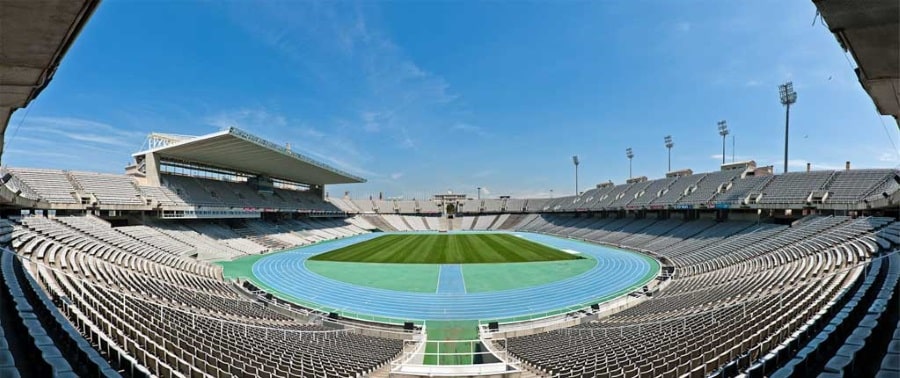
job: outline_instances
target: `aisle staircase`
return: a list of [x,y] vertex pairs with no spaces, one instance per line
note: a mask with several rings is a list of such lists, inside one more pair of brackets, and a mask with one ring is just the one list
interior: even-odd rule
[[439,224],[438,231],[448,231],[450,230],[452,225],[451,224],[450,220],[444,215],[439,218]]

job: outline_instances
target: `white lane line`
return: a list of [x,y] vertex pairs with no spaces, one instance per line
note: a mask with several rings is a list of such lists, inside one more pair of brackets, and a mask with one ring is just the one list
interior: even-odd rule
[[438,271],[439,269],[436,285],[435,293],[439,293],[440,292],[441,282],[441,273],[443,269],[441,265],[438,265]]
[[459,277],[461,278],[462,282],[463,293],[467,295],[467,291],[465,283],[464,272],[464,266],[460,265],[459,270]]

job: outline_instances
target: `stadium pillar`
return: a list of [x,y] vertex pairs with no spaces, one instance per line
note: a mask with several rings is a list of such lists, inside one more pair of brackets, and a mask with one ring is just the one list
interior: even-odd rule
[[572,158],[575,170],[575,195],[577,196],[579,195],[578,180],[578,167],[580,163],[580,161],[577,155],[574,155]]
[[576,197],[579,193],[578,182],[578,167],[576,164],[575,169],[575,193]]
[[788,173],[788,157],[789,135],[789,124],[790,104],[786,104],[785,132],[785,137],[784,160],[784,168],[783,173]]
[[726,151],[725,144],[725,135],[723,135],[722,150],[722,165],[726,164],[725,163],[725,155]]
[[787,82],[779,86],[780,103],[785,106],[786,110],[785,121],[785,140],[784,163],[784,169],[783,173],[788,173],[788,154],[789,120],[790,108],[791,104],[795,103],[797,99],[797,94],[793,88],[792,82]]
[[147,153],[144,155],[145,173],[146,185],[151,186],[161,186],[160,171],[160,164],[159,159],[157,155],[153,153]]
[[725,146],[725,139],[726,137],[729,133],[726,121],[724,120],[718,122],[718,127],[719,135],[721,135],[723,139],[722,146],[722,163],[724,166],[725,162],[725,155],[726,151]]
[[668,148],[668,159],[667,172],[671,172],[671,148]]
[[632,173],[632,159],[634,155],[632,148],[628,147],[630,148],[626,148],[626,156],[629,160],[629,179],[633,178]]
[[309,192],[310,192],[320,199],[325,200],[325,190],[324,185],[313,185],[309,187]]
[[669,134],[664,138],[666,149],[667,147],[668,153],[668,161],[667,172],[671,172],[671,150],[674,145],[672,138]]

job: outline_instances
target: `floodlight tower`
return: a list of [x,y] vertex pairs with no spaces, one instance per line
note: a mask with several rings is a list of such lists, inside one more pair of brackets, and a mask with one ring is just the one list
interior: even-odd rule
[[477,187],[477,199],[480,200],[481,198],[481,189],[482,189],[481,187]]
[[579,159],[577,155],[573,155],[572,158],[573,163],[575,168],[575,193],[576,197],[579,193],[578,188],[578,167],[580,163]]
[[632,148],[628,147],[627,149],[626,147],[626,156],[629,160],[629,178],[633,178],[632,173],[632,160],[634,156],[634,154]]
[[722,163],[724,166],[725,162],[725,150],[726,136],[730,134],[729,133],[728,127],[725,120],[723,120],[718,122],[718,130],[720,137],[721,135],[723,139],[722,146]]
[[779,85],[780,103],[785,106],[786,111],[785,128],[784,174],[788,172],[788,150],[789,122],[790,106],[796,102],[797,98],[797,93],[795,92],[791,81]]
[[665,145],[668,150],[668,171],[666,172],[671,172],[671,150],[674,145],[671,135],[668,135],[664,137]]

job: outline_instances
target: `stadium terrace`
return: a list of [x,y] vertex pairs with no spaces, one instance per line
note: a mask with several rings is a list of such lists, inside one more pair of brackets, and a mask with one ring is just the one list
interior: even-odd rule
[[[437,376],[498,377],[688,377],[897,376],[900,363],[900,170],[851,168],[780,173],[751,161],[724,164],[711,172],[676,171],[657,178],[637,177],[621,183],[604,182],[575,195],[553,198],[474,198],[462,194],[410,200],[326,196],[328,185],[363,183],[365,179],[241,129],[230,128],[199,136],[151,133],[123,174],[0,166],[0,377],[414,377]],[[0,22],[15,32],[0,56],[29,55],[28,70],[0,61],[0,77],[17,77],[22,85],[3,85],[3,132],[11,112],[29,104],[49,81],[68,47],[100,3],[84,0],[68,3],[15,1],[16,7],[1,6]],[[860,74],[861,81],[883,113],[894,111],[882,84]],[[853,13],[843,1],[819,1],[827,21],[844,22]],[[52,36],[53,43],[27,43],[38,36]],[[868,34],[852,32],[848,38],[866,40]],[[854,53],[861,60],[873,52]]]

